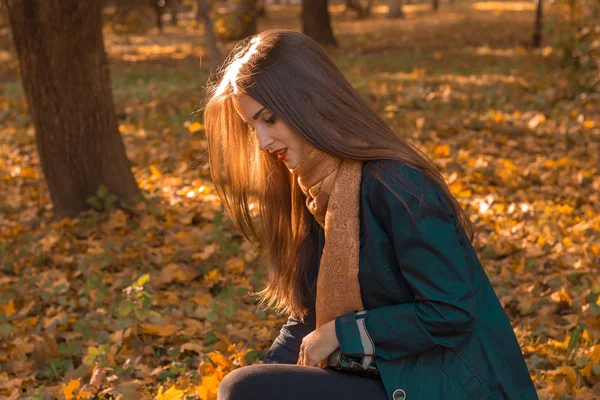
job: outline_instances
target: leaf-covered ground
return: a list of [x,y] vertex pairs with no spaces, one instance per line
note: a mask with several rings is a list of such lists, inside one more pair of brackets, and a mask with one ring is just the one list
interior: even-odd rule
[[[111,59],[113,87],[122,132],[137,180],[149,202],[115,211],[110,194],[99,191],[92,201],[96,210],[75,219],[54,220],[35,148],[34,132],[18,79],[16,63],[5,36],[0,37],[0,168],[0,395],[9,398],[89,398],[104,397],[176,399],[187,398],[215,399],[219,382],[229,370],[260,361],[285,318],[258,309],[248,291],[261,289],[266,274],[258,261],[257,249],[241,238],[226,218],[209,178],[202,122],[194,113],[201,105],[207,72],[198,66],[204,53],[200,28],[184,20],[178,28],[167,27],[164,34],[116,35],[106,29],[106,46]],[[373,18],[357,22],[339,6],[332,6],[334,29],[341,47],[329,52],[352,83],[375,104],[397,132],[418,144],[433,159],[476,226],[476,249],[512,322],[541,399],[591,399],[600,397],[600,96],[572,86],[569,71],[560,68],[560,56],[551,45],[536,52],[526,48],[534,15],[530,2],[461,2],[432,13],[427,5],[407,6],[407,20],[391,21],[384,18],[385,7],[377,7]],[[285,27],[299,30],[298,7],[271,8],[259,27]]]

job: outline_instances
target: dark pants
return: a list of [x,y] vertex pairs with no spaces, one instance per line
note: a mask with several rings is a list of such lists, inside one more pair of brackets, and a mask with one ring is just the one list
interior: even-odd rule
[[218,394],[218,400],[329,400],[337,399],[352,400],[386,400],[387,396],[381,379],[375,379],[313,367],[284,364],[257,364],[236,369],[225,376],[219,387]]

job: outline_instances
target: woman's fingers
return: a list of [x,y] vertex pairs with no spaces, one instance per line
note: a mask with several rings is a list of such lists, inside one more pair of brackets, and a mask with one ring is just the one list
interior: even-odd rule
[[301,346],[300,351],[299,357],[301,365],[307,366],[311,366],[312,365],[312,361],[310,359],[308,355],[308,352],[306,351],[304,346]]
[[300,365],[309,366],[317,366],[318,362],[319,361],[315,361],[308,355],[310,351],[305,351],[302,347],[299,355],[299,359]]

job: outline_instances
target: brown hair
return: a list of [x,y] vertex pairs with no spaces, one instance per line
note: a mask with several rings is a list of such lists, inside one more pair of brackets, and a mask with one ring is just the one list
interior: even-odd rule
[[[299,136],[313,145],[338,157],[359,160],[389,159],[398,161],[423,173],[441,189],[468,235],[472,240],[472,225],[467,215],[450,192],[442,176],[426,156],[392,131],[373,108],[351,85],[320,46],[304,34],[286,30],[267,30],[241,42],[232,51],[224,65],[211,79],[204,111],[204,118],[212,177],[218,193],[234,224],[249,241],[260,244],[269,273],[267,286],[257,294],[262,305],[303,318],[316,288],[310,284],[308,276],[316,249],[318,226],[305,205],[305,197],[285,165],[259,149],[257,138],[250,133],[233,106],[233,97],[247,94],[279,117]],[[337,132],[343,132],[344,140],[340,140]]]

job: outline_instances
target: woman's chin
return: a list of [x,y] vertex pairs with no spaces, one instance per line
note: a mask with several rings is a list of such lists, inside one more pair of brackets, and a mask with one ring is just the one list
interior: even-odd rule
[[296,167],[297,163],[292,161],[284,160],[283,162],[285,163],[287,168],[290,169],[294,169]]

